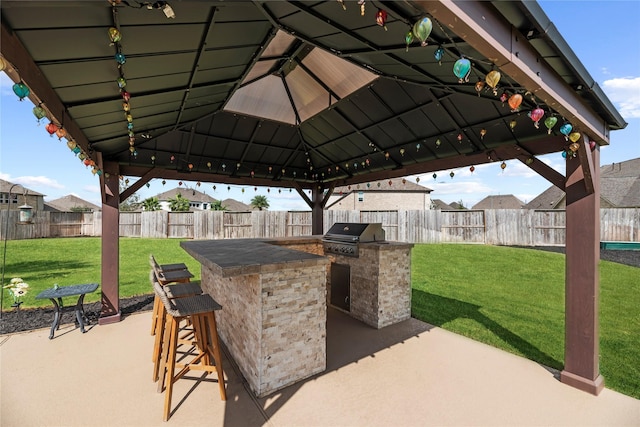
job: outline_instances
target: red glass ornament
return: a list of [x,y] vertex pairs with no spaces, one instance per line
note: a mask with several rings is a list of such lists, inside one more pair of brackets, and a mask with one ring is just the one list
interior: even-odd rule
[[543,109],[538,107],[539,108],[536,108],[530,112],[529,116],[534,123],[535,128],[539,128],[539,122],[542,118],[544,115],[544,111]]
[[130,93],[127,91],[122,91],[121,93],[122,97],[125,102],[129,102],[129,101],[131,97]]
[[387,30],[386,23],[387,17],[387,13],[386,11],[382,9],[378,9],[376,13],[376,21],[377,25],[381,26],[386,30]]
[[51,135],[49,136],[53,136],[53,134],[57,132],[59,128],[57,125],[52,122],[51,122],[45,126],[46,131]]

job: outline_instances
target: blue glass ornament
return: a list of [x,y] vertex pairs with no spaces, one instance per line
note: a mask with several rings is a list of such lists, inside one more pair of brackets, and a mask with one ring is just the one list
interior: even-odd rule
[[30,92],[30,90],[23,81],[20,81],[20,82],[13,85],[13,92],[18,96],[20,101],[23,101],[24,98],[29,96]]
[[569,135],[573,129],[571,124],[567,122],[565,122],[560,128],[560,133],[562,133],[565,137]]
[[118,64],[121,65],[125,64],[126,62],[126,58],[124,54],[120,53],[116,53],[115,55],[115,59]]
[[444,55],[444,49],[440,46],[435,50],[434,54],[434,58],[439,62],[439,65],[441,65],[441,61]]
[[567,152],[565,151],[562,152],[562,156],[565,160],[567,157]]
[[465,58],[461,58],[456,61],[453,68],[453,72],[459,80],[458,83],[469,82],[469,76],[471,68],[471,64],[469,60]]

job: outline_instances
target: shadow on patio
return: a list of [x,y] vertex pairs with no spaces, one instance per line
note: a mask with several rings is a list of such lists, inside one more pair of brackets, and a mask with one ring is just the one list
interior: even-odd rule
[[130,315],[118,324],[94,327],[85,334],[72,329],[50,342],[47,329],[0,337],[1,375],[0,426],[142,426],[165,425],[188,426],[310,426],[547,425],[640,425],[640,401],[607,389],[595,397],[562,384],[538,364],[412,319],[380,330],[375,330],[333,309],[329,309],[327,345],[328,354],[327,371],[261,399],[253,397],[228,358],[224,357],[228,401],[220,401],[216,383],[211,380],[179,380],[174,393],[174,412],[168,423],[162,423],[163,395],[156,393],[156,384],[151,381],[151,351],[154,339],[149,335],[150,313]]

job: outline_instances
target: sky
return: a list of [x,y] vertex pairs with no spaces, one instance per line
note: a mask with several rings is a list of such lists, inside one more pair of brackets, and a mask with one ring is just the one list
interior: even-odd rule
[[[640,0],[616,1],[584,1],[550,0],[538,2],[591,75],[604,91],[628,124],[625,129],[611,132],[610,145],[601,148],[601,166],[640,157],[640,46],[637,29],[640,18]],[[20,103],[11,89],[13,82],[0,71],[0,178],[21,185],[45,195],[46,202],[71,194],[93,203],[100,205],[99,179],[68,149],[65,142],[49,136],[44,128],[46,121],[39,125],[32,112],[34,106],[28,99]],[[406,178],[432,189],[431,197],[448,203],[461,202],[468,209],[489,195],[514,195],[526,204],[552,185],[518,160],[510,160],[503,171],[497,163],[476,166],[473,173],[466,167],[453,170],[454,178],[449,177],[450,170],[437,172],[438,178],[434,180],[431,173]],[[271,210],[310,210],[295,191],[261,188],[234,186],[229,191],[226,184],[207,183],[197,187],[195,182],[184,182],[183,186],[197,189],[219,200],[230,198],[248,204],[255,195],[267,196]],[[179,182],[167,180],[164,186],[160,180],[152,180],[149,187],[144,187],[137,192],[141,200],[177,187]],[[560,152],[539,158],[563,175],[566,170]]]

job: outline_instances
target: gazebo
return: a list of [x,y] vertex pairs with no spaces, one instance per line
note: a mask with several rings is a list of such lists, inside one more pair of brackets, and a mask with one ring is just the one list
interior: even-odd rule
[[[536,2],[407,1],[403,2],[329,1],[139,1],[135,0],[87,1],[2,1],[1,66],[16,84],[13,92],[34,102],[34,115],[47,121],[46,131],[65,139],[69,148],[100,177],[103,207],[101,325],[120,321],[118,282],[118,204],[153,179],[172,179],[295,189],[312,209],[314,234],[323,234],[322,211],[334,187],[493,162],[498,169],[503,161],[516,158],[566,193],[566,352],[561,381],[597,395],[604,385],[598,368],[599,148],[609,143],[609,132],[627,125]],[[536,157],[550,153],[565,153],[566,175],[556,172]],[[138,178],[120,195],[118,182],[120,176]]]

